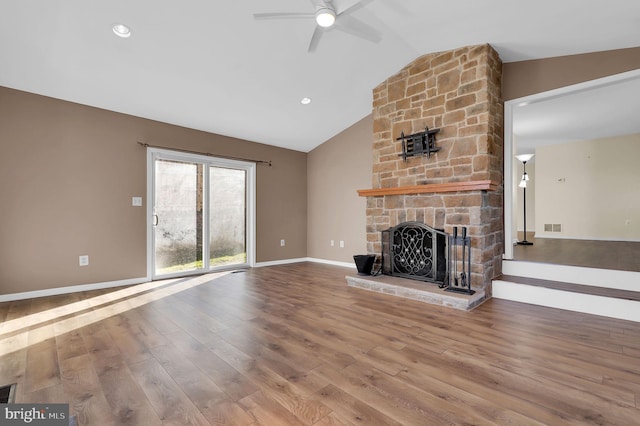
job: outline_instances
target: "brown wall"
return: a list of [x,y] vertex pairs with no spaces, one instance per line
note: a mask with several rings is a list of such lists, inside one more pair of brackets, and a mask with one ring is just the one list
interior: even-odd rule
[[[330,260],[351,261],[351,255],[360,251],[357,234],[361,232],[364,245],[365,233],[360,224],[366,217],[359,198],[352,189],[368,188],[371,183],[372,157],[344,153],[358,150],[367,140],[368,117],[309,153],[308,160],[306,154],[187,129],[12,90],[0,87],[0,294],[144,277],[146,273],[145,209],[131,207],[131,196],[143,196],[146,205],[146,153],[135,141],[273,161],[274,167],[257,166],[257,258],[259,262],[308,256]],[[608,75],[640,68],[640,47],[588,54],[503,64],[503,99],[508,100]],[[342,251],[327,246],[330,239],[341,240],[344,233],[347,246]],[[80,254],[90,254],[90,266],[78,268]],[[279,239],[287,239],[286,247],[279,247]],[[333,180],[333,175],[355,181]],[[321,233],[314,223],[326,226]],[[330,167],[331,173],[323,173],[323,167]]]
[[[146,208],[131,207],[131,196],[142,196],[146,206],[146,150],[135,142],[141,141],[151,144],[233,156],[273,161],[273,167],[257,165],[257,262],[305,257],[307,244],[306,153],[299,152],[193,130],[0,87],[0,295],[75,285],[134,279],[146,276]],[[90,255],[90,266],[78,267],[78,255]],[[286,247],[280,247],[280,239],[286,239]]]
[[[309,257],[337,261],[353,263],[353,254],[366,254],[366,199],[358,196],[356,190],[370,187],[372,162],[373,119],[369,115],[310,152],[307,160],[308,178],[308,242],[307,251]],[[339,240],[345,241],[345,248],[339,248]],[[334,246],[329,245],[331,240],[335,242]]]
[[554,89],[636,69],[640,69],[640,47],[632,48],[534,60],[523,61],[503,64],[503,76],[502,87],[503,99],[506,101]]

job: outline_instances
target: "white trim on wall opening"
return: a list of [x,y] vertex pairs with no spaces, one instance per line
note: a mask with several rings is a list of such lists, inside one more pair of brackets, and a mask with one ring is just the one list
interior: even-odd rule
[[505,247],[504,259],[513,259],[513,246],[517,235],[516,222],[517,205],[515,196],[518,182],[518,177],[515,169],[516,141],[513,134],[513,118],[515,109],[523,105],[542,102],[559,96],[608,85],[640,77],[640,69],[630,71],[555,89],[515,99],[507,101],[504,104],[504,191],[504,225]]

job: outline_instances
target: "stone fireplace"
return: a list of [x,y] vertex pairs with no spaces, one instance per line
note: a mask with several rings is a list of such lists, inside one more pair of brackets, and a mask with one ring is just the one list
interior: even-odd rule
[[[417,59],[376,87],[373,92],[373,163],[372,188],[360,190],[359,195],[367,197],[367,251],[371,254],[381,254],[381,231],[405,222],[420,222],[450,234],[454,226],[467,227],[472,249],[470,280],[472,288],[482,290],[486,297],[490,297],[491,280],[501,274],[501,261],[503,251],[503,105],[501,95],[501,59],[490,45],[479,45],[425,55]],[[440,149],[432,154],[403,158],[402,145],[397,139],[401,136],[423,131],[427,128],[437,130],[435,145]]]

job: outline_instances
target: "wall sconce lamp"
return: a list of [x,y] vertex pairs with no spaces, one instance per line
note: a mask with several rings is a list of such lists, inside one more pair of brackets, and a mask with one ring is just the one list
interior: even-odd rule
[[522,241],[517,242],[518,245],[533,245],[533,243],[528,241],[527,240],[526,215],[526,189],[529,177],[526,171],[526,163],[534,157],[534,154],[522,154],[515,157],[523,163],[524,172],[521,180],[518,186],[523,189],[523,213],[524,237]]

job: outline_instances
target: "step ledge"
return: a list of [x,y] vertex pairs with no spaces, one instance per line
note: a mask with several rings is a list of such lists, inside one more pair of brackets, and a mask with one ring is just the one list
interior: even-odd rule
[[492,298],[500,299],[577,312],[636,322],[640,322],[640,301],[607,297],[590,294],[578,293],[544,287],[517,283],[501,280],[493,280],[492,285]]
[[604,287],[600,287],[571,283],[534,278],[508,275],[503,275],[496,280],[499,280],[514,283],[566,291],[574,293],[588,294],[605,297],[630,300],[640,301],[640,291],[633,291]]
[[505,275],[529,277],[538,279],[549,280],[598,287],[632,291],[640,291],[640,272],[615,270],[551,264],[513,260],[502,260],[502,273]]

